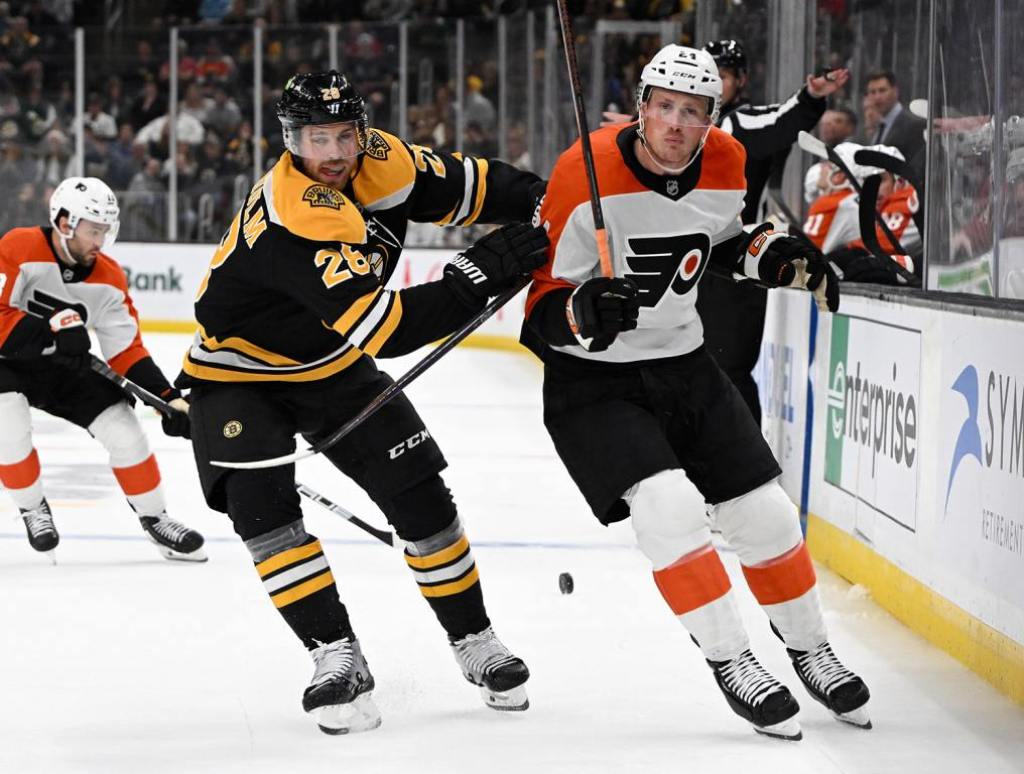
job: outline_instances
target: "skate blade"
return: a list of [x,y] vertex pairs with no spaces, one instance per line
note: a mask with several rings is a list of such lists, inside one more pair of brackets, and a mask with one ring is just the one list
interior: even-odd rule
[[503,692],[492,691],[485,686],[480,686],[480,692],[486,705],[494,710],[510,712],[517,711],[524,711],[529,708],[529,702],[524,684]]
[[773,725],[765,726],[751,725],[757,733],[770,737],[788,741],[798,741],[802,739],[802,731],[798,722],[794,717]]
[[54,549],[51,549],[43,552],[52,565],[57,566],[57,559],[56,554]]
[[833,717],[839,721],[865,730],[869,730],[873,728],[872,723],[865,708],[863,706],[852,711],[845,713],[832,712]]
[[381,716],[369,693],[363,693],[352,701],[344,704],[322,706],[309,712],[317,722],[319,729],[328,735],[341,735],[372,730],[380,726],[382,721]]
[[154,544],[161,555],[167,560],[190,562],[206,562],[208,558],[203,548],[201,547],[195,551],[190,553],[179,552],[155,542]]

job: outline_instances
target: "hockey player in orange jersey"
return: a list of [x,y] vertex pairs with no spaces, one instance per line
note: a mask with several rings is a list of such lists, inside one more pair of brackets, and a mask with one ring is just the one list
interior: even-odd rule
[[[897,271],[881,257],[872,255],[866,247],[860,230],[859,213],[860,199],[846,174],[828,161],[823,161],[824,170],[820,177],[821,195],[812,202],[803,229],[808,238],[823,252],[837,269],[842,280],[895,284],[901,281]],[[854,158],[857,151],[864,149],[888,154],[903,162],[903,157],[898,149],[886,145],[863,146],[849,141],[836,146],[835,150],[860,185],[871,175],[882,174],[879,211],[900,245],[892,245],[881,227],[875,224],[877,242],[890,256],[891,260],[912,273],[915,267],[911,254],[921,250],[921,238],[912,217],[919,207],[917,193],[909,182],[879,168],[858,164]]]
[[865,705],[870,695],[862,680],[840,663],[829,645],[812,564],[802,536],[797,511],[777,481],[780,469],[740,394],[705,349],[695,304],[698,280],[710,264],[772,285],[809,288],[822,309],[838,309],[837,279],[819,253],[802,241],[760,226],[747,233],[739,222],[745,191],[743,146],[714,125],[722,93],[715,62],[707,52],[670,44],[644,68],[638,93],[638,123],[601,129],[591,135],[605,221],[610,237],[614,278],[601,275],[580,142],[564,153],[555,165],[539,215],[551,241],[548,264],[533,275],[522,341],[544,360],[544,419],[557,451],[597,518],[605,524],[630,517],[640,549],[651,561],[658,591],[700,648],[731,708],[763,734],[789,739],[801,738],[796,698],[754,657],[718,552],[713,548],[708,513],[739,557],[749,587],[764,608],[810,694],[843,721],[869,728]]
[[188,404],[168,382],[142,343],[137,313],[128,294],[125,273],[104,251],[117,237],[119,210],[113,191],[97,178],[71,177],[57,186],[50,200],[50,227],[13,228],[0,239],[0,427],[0,481],[19,508],[33,549],[50,553],[58,545],[59,535],[41,484],[39,459],[32,441],[30,406],[83,427],[106,448],[116,478],[146,533],[166,558],[204,562],[203,536],[167,516],[159,469],[140,424],[120,389],[90,369],[90,338],[86,327],[95,330],[104,357],[113,369],[168,401],[181,415],[163,419],[164,431],[169,435],[189,437]]

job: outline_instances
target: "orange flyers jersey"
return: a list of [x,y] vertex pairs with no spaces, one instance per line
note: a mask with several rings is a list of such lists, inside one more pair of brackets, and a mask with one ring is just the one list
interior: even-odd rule
[[[637,329],[620,334],[606,351],[592,353],[577,345],[551,345],[551,349],[583,359],[613,363],[624,363],[687,354],[702,345],[703,329],[696,309],[697,283],[711,258],[712,247],[741,234],[740,214],[746,189],[744,174],[745,151],[739,142],[719,129],[711,128],[703,152],[680,176],[657,175],[641,167],[634,151],[637,126],[610,126],[591,133],[591,137],[605,223],[611,244],[611,258],[615,276],[630,278],[639,286],[640,310]],[[539,216],[550,239],[549,261],[535,272],[527,303],[527,315],[545,294],[601,276],[594,224],[581,148],[579,141],[561,155],[551,174]]]
[[[906,253],[914,253],[921,248],[921,236],[912,216],[918,211],[920,204],[916,190],[911,185],[907,184],[893,192],[883,200],[880,211],[885,222]],[[876,226],[876,235],[881,248],[891,254],[901,253],[899,249],[890,243],[880,226]],[[865,244],[859,238],[852,242],[851,246],[864,248]]]
[[845,246],[860,236],[858,206],[858,198],[852,189],[843,189],[832,193],[818,197],[811,206],[803,230],[806,235],[823,253],[827,254],[837,248]]
[[122,375],[134,364],[149,354],[142,343],[138,316],[128,292],[127,279],[121,266],[111,257],[100,253],[91,269],[83,267],[68,268],[60,262],[51,245],[49,228],[32,227],[13,229],[0,238],[0,357],[5,345],[18,336],[17,329],[48,324],[48,319],[57,308],[75,308],[97,336],[104,358]]

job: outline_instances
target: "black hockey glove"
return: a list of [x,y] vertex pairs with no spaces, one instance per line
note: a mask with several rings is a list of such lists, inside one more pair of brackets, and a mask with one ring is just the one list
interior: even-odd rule
[[189,406],[187,399],[175,388],[168,389],[160,396],[169,403],[173,410],[172,414],[161,413],[161,422],[163,431],[167,436],[191,439],[190,427]]
[[606,350],[613,342],[619,333],[635,329],[639,312],[638,287],[632,280],[618,277],[612,278],[601,277],[588,280],[578,287],[569,298],[566,305],[566,315],[570,328],[579,342],[587,351],[598,352]]
[[77,370],[89,368],[91,360],[89,352],[91,343],[86,327],[78,311],[66,308],[58,311],[49,318],[49,325],[53,336],[55,348],[52,357],[55,362],[65,367]]
[[545,230],[523,223],[509,224],[487,234],[463,252],[458,254],[444,267],[443,275],[452,290],[467,306],[478,307],[490,297],[501,293],[545,263],[548,240]]
[[738,261],[742,272],[748,276],[755,276],[771,286],[802,288],[811,291],[820,310],[835,312],[839,307],[839,285],[837,276],[816,246],[804,239],[772,230],[771,224],[766,223],[759,226],[750,234]]

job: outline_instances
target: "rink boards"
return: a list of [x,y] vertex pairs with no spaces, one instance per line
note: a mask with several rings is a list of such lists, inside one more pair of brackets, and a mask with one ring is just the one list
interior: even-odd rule
[[[845,292],[840,314],[818,314],[805,294],[789,291],[770,292],[762,354],[756,370],[764,412],[763,429],[784,468],[782,484],[807,517],[808,541],[815,558],[852,582],[866,586],[879,604],[927,639],[946,650],[1019,703],[1024,703],[1024,356],[1024,316],[989,316],[974,307]],[[193,330],[191,300],[206,271],[213,245],[120,244],[111,252],[128,270],[131,292],[147,330]],[[408,250],[390,285],[397,287],[437,279],[454,250]],[[522,294],[469,339],[478,345],[516,350],[523,303]]]

